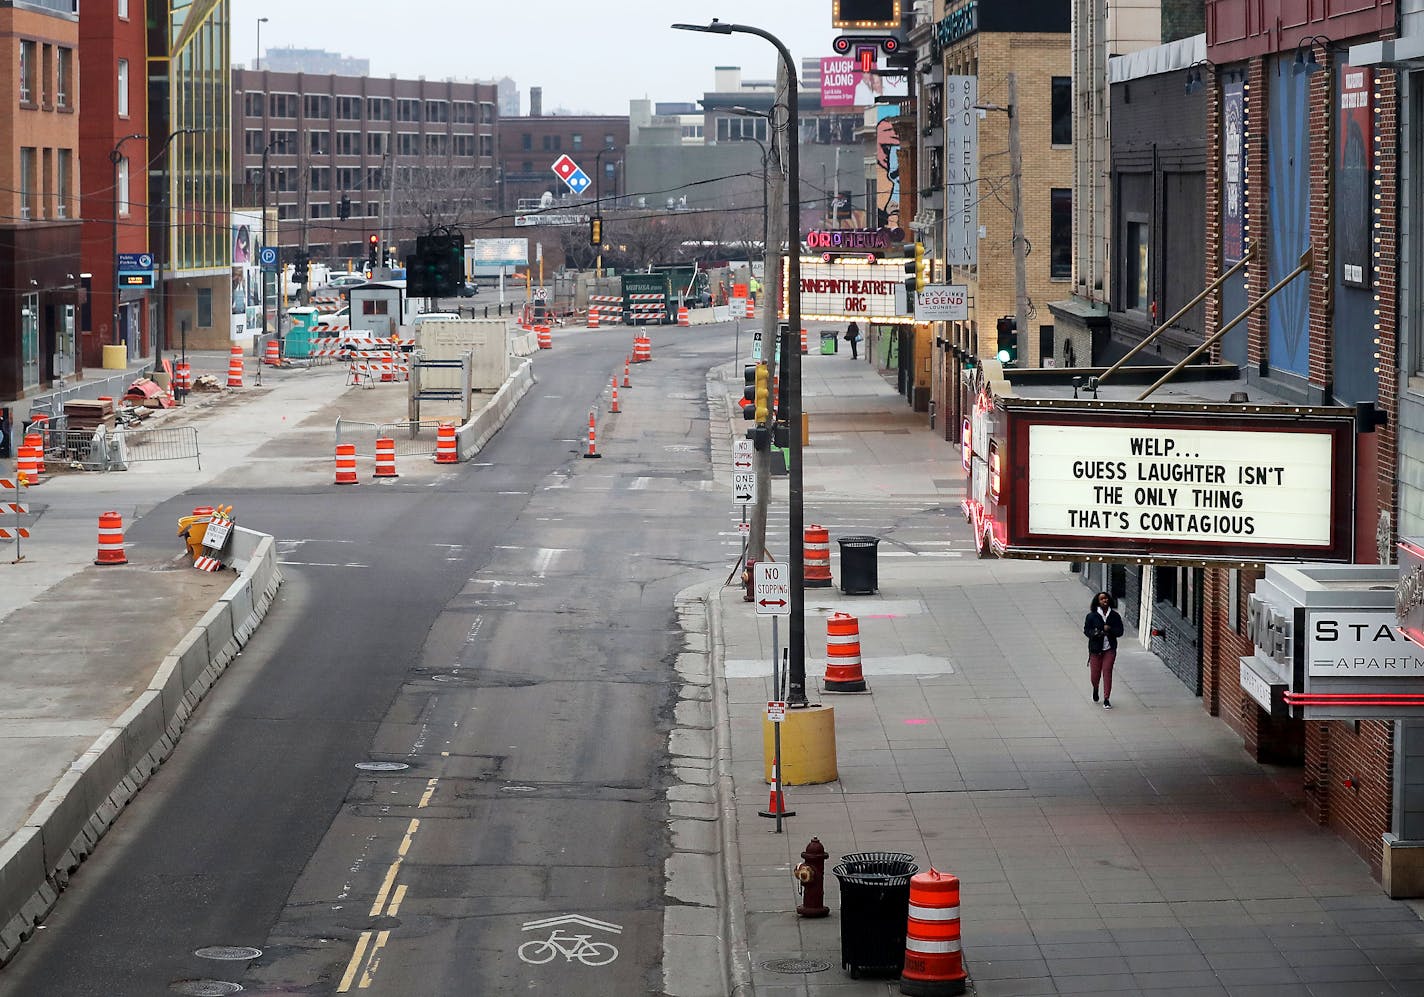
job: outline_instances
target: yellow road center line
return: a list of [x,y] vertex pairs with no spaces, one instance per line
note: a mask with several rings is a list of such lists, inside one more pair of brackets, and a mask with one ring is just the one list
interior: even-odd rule
[[398,912],[405,896],[407,892],[407,886],[403,884],[395,889],[387,912],[389,916],[394,917]]
[[370,916],[376,916],[380,915],[402,863],[402,859],[397,859],[390,866],[370,911]]
[[366,949],[371,937],[371,932],[365,930],[360,936],[350,961],[338,987],[338,993],[348,992],[355,977],[357,969],[361,963]]
[[365,971],[358,986],[362,989],[369,988],[373,981],[373,977],[379,966],[379,953],[388,940],[390,931],[381,931],[376,937],[375,943],[372,947]]
[[418,830],[420,825],[420,820],[413,818],[410,823],[401,845],[397,854],[403,858],[407,853],[412,843],[414,836]]
[[418,805],[418,809],[427,807],[434,794],[438,782],[438,778],[432,778],[427,782],[427,787]]

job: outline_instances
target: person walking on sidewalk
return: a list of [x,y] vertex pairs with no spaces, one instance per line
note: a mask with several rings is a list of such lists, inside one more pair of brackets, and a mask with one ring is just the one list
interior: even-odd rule
[[855,321],[851,321],[844,335],[845,340],[849,343],[852,357],[853,360],[858,359],[858,347],[861,337],[858,325]]
[[1098,702],[1100,681],[1102,685],[1102,701],[1104,709],[1111,709],[1110,699],[1112,684],[1112,674],[1115,661],[1118,639],[1124,634],[1124,625],[1121,617],[1115,608],[1113,597],[1107,592],[1101,591],[1095,595],[1085,618],[1083,631],[1088,640],[1088,660],[1093,701]]

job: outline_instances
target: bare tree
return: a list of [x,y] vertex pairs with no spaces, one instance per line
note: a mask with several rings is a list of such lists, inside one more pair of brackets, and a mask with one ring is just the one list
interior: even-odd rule
[[480,187],[481,175],[475,168],[442,164],[404,168],[394,195],[394,213],[397,218],[414,220],[420,230],[425,231],[442,226],[468,228],[482,208],[482,200],[489,194]]
[[589,242],[589,229],[587,225],[566,226],[560,233],[560,242],[567,261],[576,268],[582,270],[592,268],[597,255],[597,249]]
[[605,240],[616,245],[630,266],[643,267],[656,263],[667,262],[676,256],[686,236],[687,228],[684,217],[676,212],[638,215],[625,219],[606,219],[605,224],[613,223],[612,231],[605,230]]

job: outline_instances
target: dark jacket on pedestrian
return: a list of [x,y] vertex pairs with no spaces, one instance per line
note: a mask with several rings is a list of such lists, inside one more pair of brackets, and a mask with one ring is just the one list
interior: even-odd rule
[[1083,632],[1088,639],[1088,650],[1090,654],[1117,650],[1118,639],[1124,634],[1124,626],[1122,618],[1115,608],[1108,607],[1106,616],[1100,611],[1095,594],[1093,603],[1084,619]]
[[859,341],[861,337],[857,322],[852,321],[844,334],[844,339],[849,342],[855,342]]

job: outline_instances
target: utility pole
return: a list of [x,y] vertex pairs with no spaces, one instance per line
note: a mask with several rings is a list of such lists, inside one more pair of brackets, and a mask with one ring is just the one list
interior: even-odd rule
[[[763,299],[761,305],[763,359],[767,364],[771,380],[774,385],[780,356],[775,348],[780,304],[782,250],[787,224],[783,177],[783,160],[774,121],[768,118],[768,140],[763,161],[764,225],[764,252]],[[749,559],[763,560],[768,552],[766,531],[771,493],[772,449],[770,443],[763,451],[754,451],[754,468],[756,472],[756,489],[747,550]],[[778,61],[779,66],[773,112],[784,103],[786,83],[786,67]],[[738,375],[744,361],[739,358]],[[800,433],[798,424],[790,431]],[[799,349],[799,340],[791,348]]]
[[1015,326],[1019,347],[1027,353],[1029,342],[1027,323],[1026,247],[1022,198],[1023,183],[1016,76],[1015,72],[1008,72],[1007,77],[1008,103],[1008,138],[1011,178],[1015,288]]

